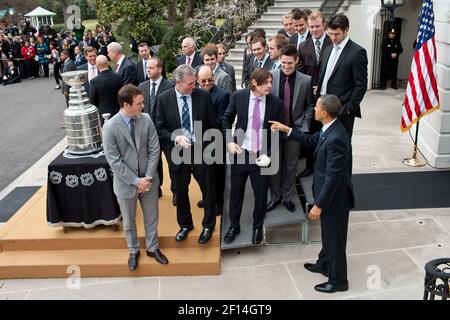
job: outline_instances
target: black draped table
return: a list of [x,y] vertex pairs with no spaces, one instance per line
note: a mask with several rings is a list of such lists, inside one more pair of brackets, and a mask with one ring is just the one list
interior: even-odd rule
[[116,197],[113,191],[113,185],[112,172],[106,160],[105,156],[76,158],[67,158],[63,156],[64,152],[48,165],[47,212],[47,221],[49,225],[54,226],[91,228],[97,225],[118,225],[121,218],[120,209]]

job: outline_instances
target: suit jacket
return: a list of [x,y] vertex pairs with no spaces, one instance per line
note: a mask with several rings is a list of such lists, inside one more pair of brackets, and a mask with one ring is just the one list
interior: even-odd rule
[[[244,86],[246,89],[249,85],[249,80],[250,82],[251,75],[256,68],[257,64],[256,57],[252,54],[247,60],[245,65],[243,66],[245,71],[244,76]],[[271,70],[273,65],[273,60],[268,57],[265,62],[262,68],[266,69],[267,70]]]
[[233,83],[230,75],[219,66],[218,65],[214,74],[214,84],[220,88],[224,89],[225,90],[232,95],[233,91]]
[[[150,103],[151,86],[151,82],[152,81],[148,80],[140,84],[139,88],[144,91],[144,102],[145,106],[144,108],[144,112],[150,115],[153,121],[156,122],[156,107],[157,99],[155,99],[154,103],[152,106]],[[174,87],[174,83],[171,81],[163,78],[160,84],[156,93],[156,98],[164,92]]]
[[153,177],[157,177],[157,167],[160,155],[160,149],[157,132],[153,123],[148,115],[144,113],[136,117],[135,126],[136,147],[133,141],[128,126],[125,122],[119,112],[103,125],[103,145],[106,158],[114,174],[113,183],[115,193],[119,198],[130,199],[135,197],[137,190],[135,183],[136,178],[147,176]]
[[[291,115],[296,128],[303,132],[308,132],[311,121],[314,115],[314,109],[315,103],[311,83],[311,77],[296,71],[296,77],[293,94],[294,94],[293,99]],[[278,97],[280,96],[279,88],[280,84],[281,70],[271,70],[273,77],[271,93]]]
[[145,81],[147,80],[146,77],[146,71],[144,71],[143,66],[143,60],[141,60],[137,62],[136,67],[136,71],[137,83],[140,84]]
[[[230,103],[224,115],[223,124],[223,130],[227,130],[227,141],[235,141],[236,134],[236,130],[240,128],[243,132],[247,131],[248,116],[250,97],[250,90],[246,89],[236,91],[232,96]],[[279,98],[272,94],[266,96],[266,106],[262,130],[266,130],[266,133],[270,134],[270,124],[267,122],[271,120],[282,122],[284,117],[283,103]],[[267,156],[271,156],[272,152],[271,139],[268,139],[268,136],[263,134],[263,140],[262,138],[263,148],[267,145]],[[230,131],[231,127],[237,115],[234,137],[230,137]]]
[[104,70],[98,74],[95,78],[91,80],[89,93],[90,103],[97,106],[100,115],[103,113],[111,113],[111,115],[115,115],[120,109],[120,106],[118,101],[117,94],[121,87],[124,85],[122,77],[118,74],[110,70]]
[[230,75],[232,82],[233,88],[233,92],[236,91],[236,82],[235,71],[234,66],[226,62],[223,62],[225,69],[226,72]]
[[77,67],[78,67],[86,63],[87,63],[87,62],[83,54],[81,52],[80,54],[75,56],[75,60],[74,62]]
[[131,62],[128,58],[124,58],[118,72],[122,77],[124,81],[124,84],[130,84],[138,85],[136,75],[136,67],[133,62]]
[[[157,101],[156,126],[161,142],[170,146],[170,152],[175,145],[171,137],[174,131],[182,128],[181,124],[181,120],[179,112],[175,88],[172,88],[159,95]],[[196,143],[203,142],[202,147],[206,147],[207,143],[203,141],[203,135],[206,130],[213,128],[217,128],[216,119],[216,115],[210,94],[204,90],[199,88],[194,88],[191,96],[192,98],[192,121],[202,121],[202,136],[199,136],[194,128]],[[175,164],[174,169],[176,170],[179,166]]]
[[[77,69],[75,63],[70,58],[66,58],[68,59],[62,64],[61,70],[62,68],[62,73],[71,71],[75,71]],[[69,92],[70,88],[69,84],[68,86],[64,81],[62,81],[61,90],[64,95],[64,92]]]
[[218,86],[214,85],[210,93],[212,100],[214,106],[216,111],[216,121],[219,129],[221,129],[224,116],[225,113],[228,107],[230,100],[230,94],[226,91],[225,90],[218,87]]
[[[327,93],[336,95],[340,99],[342,106],[339,117],[347,115],[349,110],[351,117],[361,117],[360,104],[364,96],[367,89],[367,68],[368,62],[366,50],[355,43],[351,40],[349,40],[340,55],[337,61],[327,84]],[[326,70],[327,65],[333,46],[329,46],[324,50],[322,58],[318,84],[317,95],[320,95],[322,85]]]
[[[298,33],[297,33],[293,35],[289,38],[289,43],[294,45],[297,46],[298,41],[298,37],[299,37]],[[306,38],[302,43],[308,39],[312,37],[311,32],[310,33],[309,30]]]
[[[203,60],[200,54],[196,53],[194,55],[193,61],[191,61],[191,66],[194,68],[203,65]],[[184,55],[180,55],[182,56],[177,57],[176,62],[176,67],[177,67],[186,63],[186,56]]]
[[322,57],[325,50],[328,46],[332,45],[332,41],[327,34],[322,45],[321,52],[318,61],[315,53],[315,40],[312,36],[306,40],[299,45],[299,52],[298,50],[299,61],[297,66],[297,70],[307,75],[311,76],[312,87],[318,85],[318,80],[319,74],[321,57]]
[[298,141],[303,144],[316,149],[314,155],[315,159],[313,183],[313,189],[314,203],[323,210],[324,215],[333,212],[338,212],[347,211],[354,207],[354,200],[353,187],[351,181],[351,169],[352,165],[351,146],[346,130],[340,121],[336,120],[324,133],[319,141],[320,131],[312,135],[305,133],[301,133],[295,129],[291,133],[290,138]]

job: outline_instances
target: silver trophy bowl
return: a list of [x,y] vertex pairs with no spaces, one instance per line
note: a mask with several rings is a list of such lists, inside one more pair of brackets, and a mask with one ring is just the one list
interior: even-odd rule
[[64,112],[64,119],[68,144],[67,153],[73,156],[82,156],[102,151],[102,140],[100,119],[97,107],[90,104],[88,97],[83,85],[88,79],[88,71],[71,71],[60,74],[66,84],[71,86],[69,94],[69,106]]

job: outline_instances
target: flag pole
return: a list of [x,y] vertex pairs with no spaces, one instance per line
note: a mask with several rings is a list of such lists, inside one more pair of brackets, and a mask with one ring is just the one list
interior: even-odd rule
[[421,167],[426,165],[426,161],[422,159],[418,159],[418,139],[419,125],[420,121],[419,119],[416,123],[416,128],[414,145],[412,158],[407,158],[403,159],[402,163],[405,165],[413,167]]

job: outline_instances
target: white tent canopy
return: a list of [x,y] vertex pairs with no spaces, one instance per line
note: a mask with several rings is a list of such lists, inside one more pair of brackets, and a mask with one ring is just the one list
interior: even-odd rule
[[31,18],[31,24],[36,28],[38,28],[43,25],[50,24],[48,25],[53,25],[53,18],[56,14],[52,12],[41,7],[38,7],[33,10],[25,15],[25,17]]

